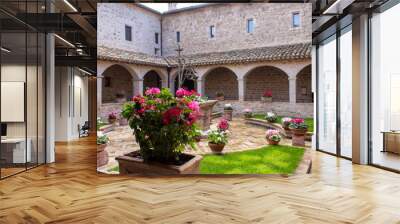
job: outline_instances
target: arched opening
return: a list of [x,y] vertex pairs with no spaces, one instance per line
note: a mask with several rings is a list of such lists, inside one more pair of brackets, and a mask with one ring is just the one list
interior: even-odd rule
[[211,99],[216,98],[216,94],[219,92],[223,94],[225,99],[232,100],[238,100],[238,83],[236,75],[233,71],[227,68],[223,67],[219,67],[212,70],[205,75],[204,84],[205,96]]
[[143,82],[143,89],[144,91],[148,88],[156,87],[161,89],[162,87],[162,80],[158,73],[156,71],[152,70],[148,72],[144,75]]
[[299,103],[312,103],[313,101],[312,86],[311,69],[311,65],[309,65],[304,68],[297,74],[296,81],[296,102]]
[[265,91],[272,91],[272,102],[289,102],[289,82],[287,74],[281,70],[275,67],[269,66],[264,66],[262,67],[258,67],[252,70],[246,74],[245,79],[245,100],[260,100]]
[[120,65],[112,65],[104,71],[103,75],[102,86],[102,103],[113,103],[118,102],[125,101],[133,96],[133,79],[131,73],[127,69]]
[[[182,85],[181,87],[186,89],[189,90],[197,90],[197,81],[192,79],[185,78],[183,81]],[[174,92],[176,92],[179,87],[179,78],[177,74],[175,74],[174,77],[175,77],[174,82]]]

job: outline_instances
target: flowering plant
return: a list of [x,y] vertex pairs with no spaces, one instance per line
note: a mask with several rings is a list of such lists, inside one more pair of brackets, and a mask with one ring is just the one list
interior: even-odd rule
[[273,141],[279,142],[281,139],[281,135],[280,137],[279,131],[272,129],[270,129],[266,131],[266,138]]
[[227,120],[223,118],[224,119],[221,119],[217,125],[218,130],[222,132],[227,131],[229,128],[229,124]]
[[247,118],[251,118],[252,116],[252,110],[248,108],[247,107],[244,111],[244,116]]
[[292,120],[293,119],[289,117],[285,117],[283,118],[282,119],[282,126],[285,127],[289,127],[290,124]]
[[114,111],[113,111],[108,114],[108,118],[109,120],[113,120],[117,119],[118,113]]
[[109,138],[105,135],[100,135],[102,136],[97,136],[97,145],[101,145],[106,144],[109,142]]
[[233,108],[232,104],[225,104],[224,106],[224,110],[233,110]]
[[290,128],[293,129],[303,129],[307,130],[308,126],[309,125],[305,124],[304,119],[300,118],[296,118],[292,119],[289,125]]
[[275,113],[271,112],[267,112],[266,116],[265,117],[266,120],[272,123],[276,122],[277,120],[277,115]]
[[271,90],[267,90],[263,93],[263,97],[270,97],[268,98],[272,97],[272,91]]
[[219,144],[226,144],[228,141],[227,132],[218,130],[213,130],[208,133],[208,137],[207,138],[210,143]]
[[197,128],[195,124],[199,114],[199,103],[195,100],[195,92],[179,89],[176,93],[176,97],[166,88],[161,90],[157,88],[146,89],[144,97],[140,95],[133,97],[132,101],[127,103],[123,106],[122,115],[124,118],[128,119],[130,127],[134,130],[135,137],[140,146],[140,154],[144,161],[154,161],[172,163],[178,160],[180,155],[188,144],[194,147],[195,137],[197,134]]

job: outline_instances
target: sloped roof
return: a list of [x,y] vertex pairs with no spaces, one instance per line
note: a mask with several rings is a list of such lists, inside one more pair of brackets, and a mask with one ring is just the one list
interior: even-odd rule
[[[194,65],[205,65],[228,64],[238,64],[254,62],[288,60],[311,59],[311,43],[301,43],[298,44],[275,46],[246,49],[228,51],[188,55],[183,56],[187,64]],[[128,63],[159,66],[169,66],[173,67],[177,66],[177,56],[172,56],[162,57],[149,55],[140,53],[117,49],[114,49],[100,46],[98,49],[98,58],[105,60],[116,61]]]
[[110,48],[102,46],[98,46],[97,49],[97,57],[98,59],[111,61],[122,62],[133,64],[150,65],[163,67],[168,65],[166,61],[163,57],[150,55],[142,53],[135,52],[124,50],[114,48]]

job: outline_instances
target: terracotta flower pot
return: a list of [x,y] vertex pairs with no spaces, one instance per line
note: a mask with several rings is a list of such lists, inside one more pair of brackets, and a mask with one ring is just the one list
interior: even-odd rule
[[97,167],[99,167],[103,166],[107,164],[109,159],[108,156],[108,152],[104,149],[106,148],[106,144],[100,144],[102,145],[97,145]]
[[170,164],[166,164],[158,162],[144,162],[140,155],[140,151],[135,151],[115,158],[118,161],[120,174],[127,174],[150,175],[160,175],[183,174],[198,174],[199,172],[200,162],[203,158],[199,155],[192,155],[184,153],[180,155],[185,161],[184,163],[178,165]]
[[278,145],[280,141],[275,141],[268,138],[267,137],[267,141],[269,145]]
[[225,146],[225,144],[217,144],[209,142],[208,144],[212,152],[216,154],[221,154]]
[[201,136],[195,136],[194,139],[196,142],[200,142],[201,140]]

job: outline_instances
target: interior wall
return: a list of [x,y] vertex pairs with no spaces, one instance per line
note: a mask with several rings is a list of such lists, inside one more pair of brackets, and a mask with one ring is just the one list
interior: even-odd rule
[[55,124],[56,126],[55,141],[68,141],[79,138],[78,125],[82,126],[88,119],[88,78],[76,68],[68,67],[56,67],[56,74],[55,81],[56,79],[55,104]]

